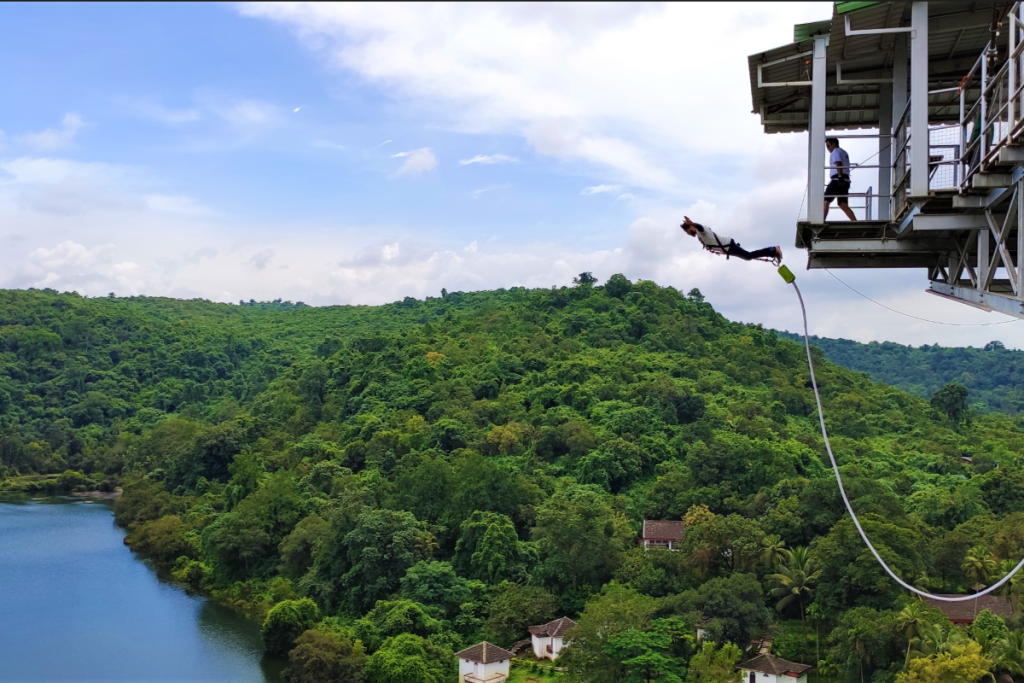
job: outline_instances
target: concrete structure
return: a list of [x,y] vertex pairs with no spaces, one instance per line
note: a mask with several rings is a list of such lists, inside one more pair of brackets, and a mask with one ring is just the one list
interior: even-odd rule
[[531,634],[534,655],[539,659],[547,658],[554,661],[566,644],[565,637],[566,632],[578,624],[567,617],[563,617],[542,625],[532,626],[528,629]]
[[808,665],[791,662],[766,653],[745,662],[740,663],[736,667],[741,673],[741,683],[807,683],[807,673],[812,667]]
[[[797,224],[796,245],[808,251],[808,268],[918,268],[927,273],[930,293],[986,310],[1024,318],[1024,5],[988,1],[968,2],[836,2],[830,19],[795,26],[793,43],[748,57],[753,108],[767,133],[809,131],[807,216]],[[827,162],[824,147],[824,137],[877,139],[879,154],[867,163],[853,166],[853,177],[863,185],[869,173],[877,191],[851,194],[851,207],[865,211],[859,222],[824,221],[823,201]],[[829,217],[840,214],[834,205]]]
[[670,550],[678,550],[685,535],[685,524],[681,521],[653,520],[644,520],[642,538],[645,549],[650,548],[662,548]]
[[459,661],[459,683],[504,683],[508,677],[512,653],[497,646],[484,641],[459,652],[455,654]]
[[970,601],[948,602],[925,598],[926,603],[941,610],[952,623],[965,624],[972,624],[979,613],[986,609],[994,615],[1007,619],[1014,616],[1018,603],[1018,598],[1012,597],[1008,599],[989,594]]

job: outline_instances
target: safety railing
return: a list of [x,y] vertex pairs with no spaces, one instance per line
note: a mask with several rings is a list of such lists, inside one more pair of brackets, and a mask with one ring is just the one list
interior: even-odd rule
[[959,187],[962,192],[970,189],[973,177],[991,165],[999,162],[999,151],[1008,145],[1017,142],[1024,128],[1024,3],[1014,3],[1007,15],[1009,46],[1005,61],[998,66],[999,52],[991,42],[982,52],[959,85],[960,140]]
[[901,213],[906,204],[910,181],[911,159],[910,153],[911,135],[911,102],[909,97],[905,107],[893,130],[892,160],[893,164],[892,178],[893,196],[893,207],[894,215]]

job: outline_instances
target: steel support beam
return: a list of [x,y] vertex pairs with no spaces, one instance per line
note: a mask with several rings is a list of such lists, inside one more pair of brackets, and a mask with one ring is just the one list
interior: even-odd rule
[[906,35],[897,35],[894,40],[894,51],[892,97],[892,108],[891,121],[895,124],[903,114],[907,104],[909,82],[908,77],[908,52]]
[[826,112],[826,60],[828,41],[828,36],[819,35],[814,37],[812,76],[812,86],[808,144],[809,148],[808,169],[808,221],[817,224],[824,223],[824,218],[825,150],[824,144]]
[[964,230],[987,229],[989,224],[983,214],[919,214],[913,217],[909,228],[914,232],[929,231],[949,231]]
[[998,293],[984,292],[972,288],[932,281],[930,285],[930,291],[941,296],[954,299],[985,310],[1001,313],[1015,317],[1024,319],[1024,302]]
[[929,86],[928,79],[928,2],[922,1],[912,2],[911,21],[912,28],[911,37],[910,89],[911,93],[911,172],[909,197],[927,197],[929,181],[929,144],[928,111]]
[[878,199],[877,218],[881,220],[891,220],[892,166],[891,156],[892,150],[892,138],[887,136],[891,136],[893,121],[892,113],[893,105],[893,86],[891,82],[881,85],[879,108],[879,146],[878,163],[880,167],[878,171]]

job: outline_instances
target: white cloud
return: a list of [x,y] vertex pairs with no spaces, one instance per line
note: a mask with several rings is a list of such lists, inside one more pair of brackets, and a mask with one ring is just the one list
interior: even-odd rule
[[33,149],[41,151],[50,151],[69,146],[80,131],[91,124],[86,123],[78,113],[69,112],[63,117],[60,128],[50,128],[37,133],[27,133],[19,137],[19,141]]
[[344,145],[324,140],[318,140],[311,143],[311,145],[318,148],[331,149],[338,151],[342,151],[346,149],[346,146]]
[[501,154],[496,154],[492,155],[477,155],[469,159],[459,161],[459,165],[466,165],[478,163],[487,165],[505,163],[513,163],[518,161],[518,159],[514,157]]
[[261,127],[276,124],[280,119],[280,111],[277,106],[260,100],[252,99],[227,102],[220,102],[213,105],[214,111],[223,119],[234,126],[248,128],[257,126]]
[[468,195],[474,199],[478,199],[483,194],[494,190],[507,188],[511,186],[507,183],[500,184],[494,184],[468,192]]
[[593,186],[584,188],[581,192],[581,195],[589,195],[598,194],[617,191],[622,189],[622,185],[605,185],[601,185]]
[[273,249],[264,249],[251,257],[248,261],[248,263],[258,270],[264,270],[275,253]]
[[406,158],[402,165],[395,174],[396,176],[407,175],[416,175],[425,171],[432,171],[438,164],[437,158],[429,148],[420,148],[420,149],[402,152],[392,155],[393,158]]
[[[355,73],[416,111],[430,112],[436,123],[464,132],[521,135],[542,154],[597,166],[623,184],[681,194],[707,174],[707,157],[726,154],[738,162],[761,142],[758,118],[750,113],[747,54],[790,42],[794,23],[832,16],[830,3],[777,4],[645,3],[608,5],[560,4],[241,4],[240,12],[287,24],[332,66]],[[722,51],[722,27],[728,27],[730,50]]]
[[303,107],[297,107],[293,109],[293,113],[298,113],[301,109]]

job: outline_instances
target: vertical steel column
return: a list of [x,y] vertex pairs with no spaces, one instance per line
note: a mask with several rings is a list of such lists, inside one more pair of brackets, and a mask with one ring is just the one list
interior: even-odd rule
[[928,195],[929,169],[929,144],[928,111],[929,86],[928,81],[928,2],[915,0],[912,4],[912,16],[910,80],[911,114],[911,178],[909,195],[915,197],[924,197]]
[[1017,239],[1016,266],[1018,289],[1017,295],[1019,299],[1024,299],[1024,179],[1017,182],[1017,188],[1015,200],[1017,203]]
[[814,36],[812,79],[812,86],[809,127],[808,190],[808,223],[820,224],[824,222],[824,212],[823,208],[825,176],[825,147],[824,143],[826,107],[826,60],[828,41],[828,35]]
[[978,278],[977,289],[980,291],[987,291],[990,265],[989,246],[990,231],[986,228],[978,231]]
[[892,98],[892,121],[897,122],[902,115],[907,103],[908,91],[908,53],[907,38],[905,33],[901,33],[894,36],[894,48]]
[[893,84],[881,84],[880,88],[879,109],[879,136],[878,143],[879,147],[878,162],[878,212],[877,216],[879,220],[891,220],[892,168],[892,158],[893,92]]

